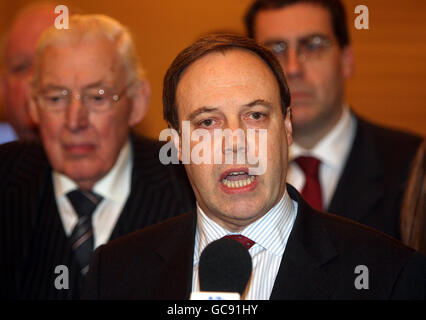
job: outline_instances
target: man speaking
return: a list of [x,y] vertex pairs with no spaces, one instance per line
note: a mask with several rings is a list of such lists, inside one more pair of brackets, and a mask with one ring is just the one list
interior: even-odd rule
[[[183,121],[189,122],[192,131],[203,132],[205,137],[214,136],[217,129],[243,130],[246,138],[254,132],[254,152],[259,153],[260,131],[267,131],[266,153],[258,156],[264,157],[266,169],[263,174],[253,174],[252,165],[237,163],[237,155],[248,150],[235,138],[230,145],[211,144],[211,156],[222,152],[222,159],[231,152],[234,156],[232,163],[192,159],[185,167],[197,200],[197,205],[194,211],[116,240],[97,249],[92,259],[84,298],[95,299],[188,299],[191,293],[201,290],[199,282],[205,269],[202,265],[203,254],[217,240],[231,238],[240,243],[250,254],[252,266],[247,285],[242,294],[242,299],[364,299],[425,298],[425,256],[376,231],[340,217],[316,211],[306,203],[297,191],[285,182],[288,163],[288,147],[292,142],[292,128],[289,109],[290,99],[287,85],[279,63],[270,51],[253,40],[238,35],[207,35],[181,52],[173,62],[165,77],[163,94],[164,114],[170,126],[180,133]],[[368,290],[363,290],[356,281],[359,265],[367,268],[371,277]],[[198,150],[200,141],[191,140],[190,150]],[[245,146],[253,147],[253,142],[248,137]],[[215,268],[228,268],[225,262]]]

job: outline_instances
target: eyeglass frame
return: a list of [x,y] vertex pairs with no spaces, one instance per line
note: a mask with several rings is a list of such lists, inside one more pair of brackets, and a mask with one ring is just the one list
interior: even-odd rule
[[[66,110],[72,102],[72,98],[81,101],[81,103],[88,111],[93,112],[105,112],[111,109],[113,104],[117,102],[122,98],[124,94],[135,82],[135,80],[124,86],[120,92],[116,94],[112,94],[109,103],[109,107],[101,110],[97,110],[92,108],[87,107],[86,103],[84,101],[84,94],[79,93],[74,95],[72,90],[65,88],[58,87],[57,89],[60,90],[63,97],[67,97],[67,103],[65,107],[60,109],[54,110],[56,109],[47,107],[40,101],[42,97],[42,92],[38,92],[35,96],[37,103],[44,109],[50,112],[54,112],[58,113]],[[101,91],[106,91],[110,88],[99,88],[98,93]],[[83,90],[88,90],[91,88],[87,88]],[[97,87],[92,89],[98,89]],[[68,92],[65,95],[64,92]]]
[[[314,34],[302,38],[297,40],[297,44],[296,49],[297,56],[300,62],[304,62],[313,60],[315,60],[311,58],[316,55],[319,57],[323,52],[325,50],[331,47],[335,43],[332,39],[324,35],[318,34]],[[271,50],[273,54],[277,57],[278,60],[284,60],[284,61],[288,59],[288,50],[289,46],[287,41],[281,40],[275,41],[267,41],[263,43],[264,46]],[[317,39],[322,42],[322,46],[316,50],[318,52],[312,52],[309,58],[309,54],[303,53],[301,47],[301,43],[306,42],[312,39],[313,40]],[[279,46],[283,47],[283,43],[286,48],[279,51],[273,47]]]

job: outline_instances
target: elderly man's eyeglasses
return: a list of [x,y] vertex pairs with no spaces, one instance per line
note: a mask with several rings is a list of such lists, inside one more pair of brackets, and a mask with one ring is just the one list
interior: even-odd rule
[[41,107],[49,111],[56,112],[61,112],[67,109],[71,103],[73,97],[78,100],[80,100],[82,104],[88,111],[95,112],[103,112],[108,110],[112,107],[114,103],[119,101],[130,85],[126,85],[118,94],[114,94],[112,90],[107,88],[102,88],[96,87],[84,89],[80,94],[73,95],[72,91],[66,88],[55,88],[42,91],[38,94],[36,96],[37,101]]
[[[329,48],[333,44],[332,40],[323,36],[319,35],[315,35],[300,39],[299,38],[296,50],[299,61],[304,62],[316,60],[321,57],[325,50]],[[270,49],[278,59],[283,62],[287,62],[288,57],[289,45],[286,41],[271,41],[263,44]]]

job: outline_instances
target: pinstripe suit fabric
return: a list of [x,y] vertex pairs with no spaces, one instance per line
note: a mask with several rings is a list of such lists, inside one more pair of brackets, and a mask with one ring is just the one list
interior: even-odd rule
[[[52,170],[40,145],[18,142],[0,146],[0,280],[2,284],[0,291],[2,297],[14,299],[78,299],[80,283],[77,264],[69,240],[66,235],[59,216],[54,194],[51,175]],[[110,240],[144,227],[191,210],[195,204],[192,192],[182,167],[178,166],[164,166],[159,162],[158,155],[160,144],[140,137],[132,137],[134,160],[130,194],[111,235]],[[54,285],[55,279],[59,274],[54,273],[57,265],[66,265],[69,270],[69,290],[57,290]]]

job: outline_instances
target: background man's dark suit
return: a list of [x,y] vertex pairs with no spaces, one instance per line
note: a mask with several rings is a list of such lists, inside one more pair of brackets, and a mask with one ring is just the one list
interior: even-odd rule
[[420,137],[377,126],[357,117],[357,128],[354,141],[344,168],[329,206],[325,211],[349,218],[366,225],[371,226],[400,240],[400,229],[399,224],[400,220],[401,202],[406,186],[410,165],[422,140]]
[[[290,197],[299,203],[296,221],[288,241],[272,293],[271,299],[354,299],[425,298],[426,270],[425,257],[395,240],[371,229],[352,222],[343,218],[315,211],[304,201],[294,188],[288,186]],[[193,254],[196,224],[195,213],[189,213],[126,236],[99,248],[93,256],[84,294],[84,298],[95,299],[188,299],[191,291]],[[356,265],[366,265],[369,270],[369,290],[358,290],[355,286],[355,278],[360,275],[354,273]]]
[[[6,144],[0,148],[0,222],[1,296],[12,298],[22,298],[59,299],[78,298],[78,290],[74,290],[78,285],[78,268],[59,215],[55,199],[50,166],[42,149],[39,145],[19,143]],[[160,163],[158,157],[160,144],[141,138],[133,138],[132,143],[134,157],[130,195],[114,228],[110,239],[114,239],[127,233],[177,215],[192,209],[194,205],[193,194],[183,169],[178,166],[165,166]],[[69,278],[70,290],[57,290],[54,286],[55,275],[54,270],[57,265],[67,265],[70,271]]]

